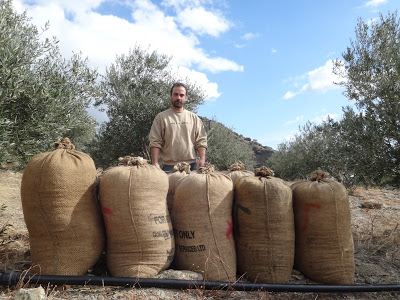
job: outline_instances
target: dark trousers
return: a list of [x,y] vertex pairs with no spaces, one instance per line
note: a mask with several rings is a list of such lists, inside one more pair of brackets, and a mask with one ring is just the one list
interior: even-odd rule
[[[163,171],[167,173],[171,173],[173,169],[174,165],[163,165],[162,168]],[[190,169],[191,171],[196,170],[196,163],[191,163],[190,165]]]

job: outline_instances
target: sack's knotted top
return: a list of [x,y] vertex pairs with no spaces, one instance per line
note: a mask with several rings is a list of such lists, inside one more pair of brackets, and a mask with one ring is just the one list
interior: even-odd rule
[[176,172],[186,172],[186,174],[189,174],[191,172],[190,169],[190,164],[189,164],[185,162],[181,162],[183,163],[179,163],[174,166],[172,171],[173,173]]
[[75,147],[71,142],[69,138],[65,137],[66,138],[62,138],[61,140],[54,143],[55,150],[59,149],[74,150],[75,148]]
[[121,166],[140,166],[148,164],[148,162],[147,160],[140,157],[125,156],[123,157],[119,157],[118,160],[118,165]]
[[239,161],[231,165],[229,169],[232,171],[241,171],[245,170],[245,165],[241,162]]
[[209,174],[213,172],[214,172],[214,165],[211,164],[206,162],[205,164],[197,169],[197,173],[202,174]]
[[313,173],[311,177],[311,181],[316,181],[318,182],[322,180],[323,179],[328,178],[328,174],[321,170],[317,170],[314,172]]
[[272,177],[274,176],[274,172],[270,169],[264,166],[263,166],[259,168],[256,168],[254,174],[256,175],[254,176],[267,177]]

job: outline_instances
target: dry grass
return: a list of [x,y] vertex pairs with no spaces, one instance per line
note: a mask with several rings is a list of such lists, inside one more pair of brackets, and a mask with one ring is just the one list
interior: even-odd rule
[[382,231],[381,226],[379,230],[375,224],[378,215],[376,214],[375,216],[371,216],[370,221],[367,228],[357,228],[360,230],[354,231],[354,240],[357,246],[358,250],[365,250],[369,254],[373,256],[380,256],[384,257],[389,262],[395,264],[400,267],[399,261],[400,259],[400,237],[399,222],[393,228],[389,225],[385,228],[389,228]]

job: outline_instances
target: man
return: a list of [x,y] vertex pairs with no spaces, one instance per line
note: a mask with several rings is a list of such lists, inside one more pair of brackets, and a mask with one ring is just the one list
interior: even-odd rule
[[[158,114],[153,121],[149,137],[150,139],[150,147],[152,160],[152,164],[159,167],[158,160],[160,157],[163,162],[163,170],[167,172],[172,171],[174,165],[181,162],[185,162],[191,164],[191,170],[194,170],[203,165],[206,159],[207,139],[203,124],[201,120],[196,114],[184,109],[184,104],[187,99],[187,90],[184,84],[180,83],[176,83],[172,86],[170,95],[171,103],[171,108]],[[196,150],[199,156],[198,162],[196,164]]]

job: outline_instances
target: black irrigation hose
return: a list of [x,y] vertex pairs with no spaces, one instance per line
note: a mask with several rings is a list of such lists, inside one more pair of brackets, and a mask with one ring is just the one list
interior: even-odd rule
[[48,275],[25,275],[8,269],[7,271],[0,273],[0,284],[6,287],[16,285],[20,280],[24,283],[39,284],[47,285],[48,284],[61,285],[65,284],[72,285],[86,285],[109,286],[133,286],[143,288],[154,287],[168,289],[188,289],[199,288],[209,290],[226,290],[230,289],[238,291],[258,291],[283,292],[319,292],[327,293],[331,292],[338,293],[370,292],[393,291],[400,291],[400,284],[380,284],[376,285],[372,284],[354,285],[324,285],[310,284],[306,285],[300,284],[263,284],[238,282],[234,283],[224,282],[215,282],[167,279],[143,278],[113,277],[85,276],[70,276]]

